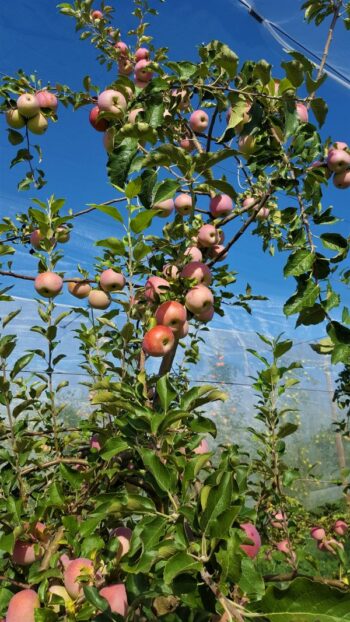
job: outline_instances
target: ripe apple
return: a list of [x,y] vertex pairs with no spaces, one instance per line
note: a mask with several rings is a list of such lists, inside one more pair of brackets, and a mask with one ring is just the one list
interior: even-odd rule
[[122,290],[124,288],[126,281],[124,275],[109,268],[101,273],[99,281],[100,287],[106,292],[114,292]]
[[242,208],[248,209],[252,207],[252,206],[256,207],[258,205],[257,200],[256,198],[250,197],[246,197],[243,201],[242,206],[244,207]]
[[194,133],[202,132],[207,128],[209,123],[209,119],[208,115],[205,111],[201,110],[195,110],[191,115],[189,120],[189,124]]
[[135,124],[137,115],[141,112],[145,112],[143,108],[136,108],[129,113],[128,118],[129,123]]
[[350,165],[350,156],[348,152],[342,149],[331,149],[328,154],[327,161],[327,166],[331,171],[336,173],[340,173],[346,170]]
[[192,261],[185,266],[180,274],[181,278],[193,279],[198,284],[210,285],[212,279],[212,275],[210,270],[207,265],[198,261]]
[[177,334],[177,338],[180,339],[186,337],[189,331],[189,324],[187,320],[180,328]]
[[20,540],[16,540],[13,550],[12,555],[12,561],[16,564],[22,566],[29,566],[34,562],[42,557],[42,552],[38,547],[38,545],[24,541]]
[[107,130],[109,125],[108,121],[104,118],[98,119],[98,118],[100,111],[99,107],[96,104],[91,110],[89,114],[89,119],[90,123],[94,129],[100,132],[103,132]]
[[57,296],[61,291],[63,286],[63,281],[61,277],[57,274],[50,271],[46,271],[37,275],[35,279],[34,284],[36,290],[38,294],[46,298],[53,298]]
[[173,332],[177,334],[182,325],[186,322],[187,318],[187,310],[183,305],[176,301],[168,301],[161,304],[156,310],[155,317],[157,324],[169,327]]
[[20,129],[24,127],[26,123],[26,119],[19,113],[18,109],[11,109],[6,112],[6,119],[7,123],[11,128],[16,129]]
[[205,454],[203,453],[207,453],[210,451],[208,443],[206,439],[202,439],[199,445],[194,449],[194,453],[198,455]]
[[144,82],[148,82],[152,79],[153,75],[152,71],[149,67],[150,63],[151,62],[145,59],[141,59],[136,63],[135,68],[135,76],[138,81]]
[[244,156],[248,158],[254,153],[256,146],[256,140],[254,136],[249,135],[240,137],[238,142],[239,150]]
[[109,153],[113,152],[114,147],[115,131],[113,127],[111,127],[104,133],[103,140],[103,144],[107,152]]
[[40,602],[37,593],[31,589],[24,589],[13,595],[9,602],[9,603],[6,615],[6,622],[35,622],[35,610],[40,608]]
[[340,173],[335,174],[333,177],[333,183],[336,188],[341,189],[347,189],[350,185],[350,170],[347,170]]
[[181,148],[190,153],[191,152],[196,148],[196,146],[193,140],[193,139],[186,137],[182,139],[181,139],[179,144]]
[[233,209],[233,202],[231,198],[225,194],[221,194],[223,195],[218,195],[212,198],[210,202],[210,209],[211,215],[215,218],[221,216],[225,216],[230,213]]
[[326,536],[326,532],[325,532],[324,528],[316,526],[317,527],[313,527],[310,531],[310,534],[312,538],[318,541],[322,541]]
[[178,213],[183,216],[187,215],[192,212],[193,206],[192,198],[191,195],[185,193],[181,193],[183,194],[180,194],[176,197],[174,202],[175,208]]
[[261,538],[259,533],[255,526],[252,523],[248,522],[240,525],[241,529],[245,531],[247,537],[252,540],[253,544],[241,544],[240,547],[250,558],[255,558],[260,550],[261,544]]
[[189,258],[192,261],[196,261],[201,262],[203,257],[201,251],[198,247],[194,246],[190,246],[192,247],[187,248],[185,252],[184,251],[184,256]]
[[121,56],[128,56],[129,52],[129,51],[128,47],[126,43],[122,41],[120,41],[116,43],[114,47],[115,47],[118,52],[119,49],[120,55]]
[[133,72],[134,66],[132,62],[129,58],[124,57],[120,57],[118,61],[118,68],[119,74],[126,76],[128,76]]
[[158,325],[149,330],[145,335],[142,344],[142,348],[147,355],[155,357],[162,357],[171,351],[175,343],[175,339],[173,331],[168,326]]
[[212,305],[203,310],[199,313],[196,313],[195,316],[196,319],[205,323],[210,321],[213,317],[214,313],[214,306]]
[[169,283],[161,277],[152,276],[148,278],[148,279],[145,285],[145,297],[150,301],[154,301],[157,295],[161,295],[164,291],[170,287]]
[[73,282],[69,282],[68,285],[68,291],[74,296],[79,299],[82,299],[87,298],[91,290],[91,287],[89,283],[85,282],[84,283],[83,279],[81,283]]
[[296,105],[296,112],[298,117],[301,122],[306,123],[308,122],[308,110],[306,106],[302,103],[301,102],[297,102]]
[[44,108],[51,109],[51,110],[56,111],[58,104],[58,100],[56,96],[52,93],[46,90],[44,90],[36,93],[36,97],[38,101],[40,108]]
[[343,520],[339,519],[334,523],[333,528],[334,532],[338,535],[343,536],[345,535],[348,529],[348,524]]
[[17,98],[17,106],[18,112],[22,115],[27,119],[29,119],[37,115],[40,111],[40,106],[38,101],[35,95],[30,93],[25,93]]
[[201,247],[208,248],[214,246],[219,242],[218,232],[215,226],[210,224],[206,224],[201,226],[198,232],[198,242]]
[[102,12],[98,10],[95,10],[91,12],[91,19],[95,21],[98,21],[103,18],[103,14]]
[[69,241],[70,237],[70,229],[63,225],[57,228],[56,234],[56,238],[59,243],[66,243]]
[[118,527],[112,531],[111,535],[116,537],[119,541],[120,544],[118,552],[118,558],[120,558],[127,554],[130,549],[130,542],[132,535],[132,530],[127,527]]
[[162,271],[165,277],[175,280],[177,279],[179,275],[179,271],[178,267],[172,264],[165,264],[163,267]]
[[148,60],[149,58],[149,50],[146,48],[138,48],[135,53],[135,59],[137,62],[141,60]]
[[284,539],[276,544],[277,549],[281,552],[285,553],[285,554],[289,555],[291,551],[290,552],[290,547],[289,543],[287,539]]
[[348,144],[344,142],[338,141],[334,143],[334,148],[340,150],[344,150],[348,149]]
[[204,285],[200,284],[189,290],[186,295],[185,300],[185,304],[187,308],[191,312],[196,315],[201,313],[205,310],[213,306],[214,298],[212,292]]
[[77,558],[70,561],[66,568],[65,567],[63,578],[65,587],[68,593],[74,600],[83,595],[83,586],[88,584],[85,580],[82,584],[78,578],[80,575],[92,579],[94,571],[92,560],[85,558]]
[[259,210],[256,217],[259,220],[263,220],[268,218],[270,212],[269,208],[265,207],[263,207],[259,209]]
[[113,585],[107,586],[101,589],[99,593],[102,597],[106,599],[109,605],[112,612],[118,614],[123,617],[125,617],[127,612],[128,604],[126,590],[124,584],[115,584]]
[[27,126],[30,131],[34,134],[39,135],[44,134],[47,129],[48,125],[48,122],[45,116],[40,112],[40,113],[35,116],[30,118],[27,122]]
[[111,303],[111,299],[108,293],[98,289],[92,289],[88,295],[88,301],[91,307],[97,309],[105,310],[109,307]]
[[127,107],[127,103],[125,98],[123,94],[117,90],[111,89],[107,89],[99,94],[97,103],[100,110],[108,114],[108,118],[115,119],[119,119],[123,116],[125,111]]
[[221,253],[225,250],[225,246],[223,245],[217,244],[210,248],[209,253],[211,258],[217,259],[217,257],[220,257],[217,261],[222,261],[226,259],[228,256],[228,252],[226,252],[221,255]]
[[174,209],[174,203],[173,199],[168,199],[154,204],[152,207],[154,209],[160,210],[159,216],[163,218],[167,217],[171,214]]

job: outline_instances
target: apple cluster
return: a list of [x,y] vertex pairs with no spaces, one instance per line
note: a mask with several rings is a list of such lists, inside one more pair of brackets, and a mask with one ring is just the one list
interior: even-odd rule
[[337,535],[341,537],[345,536],[348,530],[348,525],[343,519],[339,519],[332,525],[331,529],[335,537],[331,535],[327,534],[325,528],[321,526],[314,526],[310,531],[310,535],[316,542],[319,550],[328,552],[335,555],[338,549],[344,550],[344,546],[342,542],[337,539]]
[[47,90],[42,90],[35,93],[26,92],[19,96],[16,103],[16,108],[9,109],[6,114],[6,119],[9,126],[14,129],[20,129],[27,127],[29,131],[35,134],[41,135],[47,130],[48,124],[47,116],[43,112],[55,113],[57,109],[58,103],[57,97],[52,93]]

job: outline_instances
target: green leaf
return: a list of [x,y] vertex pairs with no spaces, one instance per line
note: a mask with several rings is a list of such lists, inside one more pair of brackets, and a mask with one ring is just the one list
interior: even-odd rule
[[291,583],[288,588],[283,590],[275,586],[270,586],[265,595],[260,602],[252,604],[247,607],[251,610],[261,613],[263,617],[273,622],[345,622],[350,621],[350,593],[338,590],[321,583],[317,583],[305,578],[298,578]]
[[348,248],[348,243],[346,239],[341,235],[337,233],[325,233],[321,234],[320,238],[322,241],[324,247],[331,250],[335,250],[338,252],[342,252]]
[[165,492],[172,491],[176,482],[176,473],[166,465],[162,463],[160,459],[155,455],[153,451],[143,448],[138,448],[138,451],[143,461],[145,466],[150,472],[153,476],[157,483],[160,488]]
[[13,320],[21,311],[21,309],[17,309],[11,312],[6,316],[2,319],[2,324],[3,328]]
[[167,179],[163,181],[156,187],[153,202],[154,204],[165,200],[173,197],[177,191],[179,187],[178,181],[170,179]]
[[255,64],[253,75],[259,79],[262,83],[264,85],[268,84],[271,78],[271,64],[266,61],[262,59]]
[[118,255],[125,256],[126,254],[125,246],[123,241],[119,239],[111,237],[106,239],[105,239],[95,242],[95,246],[99,246],[104,247],[109,249],[114,253]]
[[284,438],[292,434],[297,431],[298,427],[298,425],[290,422],[283,424],[279,429],[277,434],[278,438]]
[[131,230],[135,233],[140,233],[150,226],[153,218],[157,213],[157,210],[150,209],[152,210],[142,210],[136,217],[131,220],[130,224]]
[[76,490],[80,488],[85,477],[82,473],[64,464],[60,464],[60,467],[59,467],[62,477]]
[[191,78],[198,70],[198,65],[190,62],[185,61],[179,62],[174,62],[170,61],[165,63],[166,66],[177,74],[181,80],[187,80]]
[[125,138],[113,151],[108,158],[107,169],[111,183],[123,189],[128,176],[132,162],[137,152],[138,141],[134,138]]
[[286,62],[282,62],[281,65],[286,71],[286,76],[293,86],[297,88],[303,83],[304,78],[304,74],[303,65],[297,60]]
[[99,592],[96,587],[84,585],[83,588],[84,594],[86,598],[94,607],[103,612],[109,610],[109,605],[106,599],[100,596]]
[[134,258],[136,261],[140,261],[145,257],[152,252],[152,248],[151,246],[147,246],[143,241],[144,240],[140,240],[135,246],[133,250],[133,254]]
[[102,212],[116,220],[120,222],[121,223],[123,223],[123,218],[119,211],[116,207],[104,205],[98,205],[92,204],[91,206],[95,207],[97,210]]
[[103,460],[110,460],[114,456],[128,449],[128,443],[119,438],[112,438],[107,440],[107,442],[103,446],[100,454]]
[[201,528],[207,531],[211,522],[228,509],[230,508],[233,489],[232,477],[232,473],[227,472],[223,474],[222,472],[219,484],[211,488],[207,500],[205,508],[199,520]]
[[13,145],[17,145],[24,141],[24,136],[19,132],[12,129],[8,129],[8,138],[9,142]]
[[314,263],[315,259],[315,255],[306,249],[301,249],[296,251],[289,256],[286,264],[284,268],[284,276],[300,276],[306,272],[310,272]]
[[196,573],[201,570],[202,564],[194,559],[189,555],[185,552],[178,552],[165,564],[164,571],[164,582],[169,585],[177,575],[184,573],[194,572]]
[[287,300],[284,306],[284,313],[288,316],[293,314],[298,313],[304,308],[313,306],[319,294],[320,289],[318,284],[314,283],[311,279],[305,283],[301,283],[298,288],[297,292]]
[[28,353],[17,360],[12,369],[10,373],[11,380],[12,379],[13,379],[26,367],[29,362],[33,359],[34,353]]
[[142,179],[143,178],[139,177],[128,183],[125,189],[125,194],[130,200],[137,196],[140,192],[142,187]]
[[321,98],[314,98],[311,102],[311,108],[313,112],[320,127],[323,125],[327,116],[328,111],[328,107],[325,101]]
[[162,408],[166,411],[168,410],[169,406],[176,396],[176,392],[173,388],[169,380],[168,373],[159,379],[157,383],[157,392]]
[[279,358],[291,349],[293,345],[293,341],[291,340],[287,340],[277,343],[277,344],[274,349],[273,352],[275,358]]
[[244,557],[241,562],[241,576],[238,584],[243,593],[251,597],[260,598],[264,595],[265,591],[265,586],[264,581],[261,575],[258,571],[252,559]]

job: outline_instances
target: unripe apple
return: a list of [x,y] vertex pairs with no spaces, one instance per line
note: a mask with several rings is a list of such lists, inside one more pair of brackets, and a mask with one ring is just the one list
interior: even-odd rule
[[118,52],[119,49],[120,55],[121,56],[128,56],[129,52],[129,51],[128,47],[126,43],[122,41],[120,41],[116,43],[114,47],[115,47]]
[[233,202],[231,198],[225,194],[221,194],[223,195],[218,195],[212,198],[210,202],[210,209],[211,215],[215,218],[229,214],[233,209]]
[[258,220],[262,220],[267,219],[270,213],[270,212],[269,208],[265,207],[263,207],[259,209],[259,210],[256,217]]
[[16,564],[22,566],[26,566],[30,565],[34,562],[42,557],[42,554],[38,548],[35,544],[20,540],[17,540],[15,543],[12,554],[12,561]]
[[186,137],[182,139],[181,139],[179,144],[181,148],[190,153],[191,152],[196,148],[196,146],[193,140],[193,139]]
[[25,93],[17,98],[17,108],[20,114],[27,119],[29,119],[37,115],[40,111],[40,106],[38,101],[35,95],[30,93]]
[[343,520],[339,519],[334,523],[333,528],[334,532],[338,535],[343,536],[345,535],[348,529],[348,524]]
[[101,589],[99,593],[102,597],[106,599],[109,605],[112,612],[118,614],[123,617],[125,617],[127,612],[128,604],[126,590],[124,584],[115,584],[113,585],[107,586]]
[[338,141],[334,143],[334,148],[340,150],[344,150],[348,149],[348,144],[344,142]]
[[172,264],[165,264],[163,267],[162,271],[165,277],[175,280],[177,279],[179,275],[179,271],[178,267]]
[[154,301],[156,299],[156,295],[160,295],[165,292],[165,289],[168,289],[170,286],[166,280],[161,277],[152,276],[148,278],[148,279],[145,285],[145,294],[146,298],[150,301]]
[[90,123],[94,129],[100,132],[103,132],[107,130],[109,125],[108,121],[104,118],[98,119],[99,113],[100,115],[100,110],[98,106],[96,104],[91,110],[89,114],[89,119]]
[[124,288],[126,281],[124,275],[109,268],[101,273],[100,277],[99,282],[100,287],[106,292],[114,292],[122,290]]
[[118,61],[118,70],[120,75],[128,76],[133,72],[134,68],[134,66],[132,62],[129,58],[121,57],[120,57]]
[[180,328],[177,334],[177,338],[180,339],[186,337],[189,331],[189,324],[187,320]]
[[108,153],[112,153],[114,148],[115,131],[113,127],[111,127],[104,133],[103,140],[103,144],[105,148]]
[[257,199],[252,197],[246,197],[243,201],[242,206],[244,207],[242,208],[248,209],[252,207],[252,206],[256,207],[258,204]]
[[34,282],[34,286],[38,294],[46,298],[53,298],[57,296],[61,291],[63,286],[63,280],[58,274],[48,271],[38,274]]
[[59,243],[66,243],[69,241],[70,237],[70,229],[63,225],[57,228],[56,233],[56,238]]
[[100,110],[108,114],[108,118],[115,119],[119,119],[123,116],[125,111],[127,107],[127,103],[125,98],[123,94],[117,90],[111,89],[107,89],[99,94],[97,103]]
[[6,119],[7,123],[11,128],[16,129],[20,129],[24,127],[26,123],[26,119],[19,113],[18,109],[11,109],[6,112]]
[[58,104],[58,100],[56,96],[52,93],[46,90],[44,90],[36,93],[36,97],[38,101],[40,108],[44,108],[51,109],[51,110],[56,111]]
[[296,112],[298,117],[301,122],[306,123],[308,122],[308,110],[306,106],[302,103],[301,102],[297,102],[296,105]]
[[239,150],[244,156],[248,158],[249,157],[254,153],[256,146],[256,140],[254,136],[248,135],[240,137],[238,142]]
[[[83,585],[88,585],[85,579],[88,577],[90,585],[94,573],[92,560],[85,558],[76,558],[70,562],[66,568],[65,567],[63,578],[65,587],[70,597],[76,599],[83,595]],[[80,575],[85,580],[80,582],[79,580]]]
[[189,120],[189,124],[194,133],[202,132],[207,128],[209,123],[209,119],[208,115],[205,111],[201,110],[195,110],[191,115]]
[[350,185],[350,170],[347,170],[340,173],[335,174],[333,177],[333,183],[336,188],[341,189],[347,189]]
[[175,208],[178,213],[183,216],[187,215],[191,212],[193,208],[193,204],[191,195],[189,194],[183,193],[181,194],[180,194],[176,197],[174,202]]
[[216,259],[219,257],[218,261],[222,261],[226,259],[228,256],[228,251],[222,254],[221,253],[225,250],[226,246],[217,244],[210,248],[209,253],[212,258]]
[[214,315],[214,306],[212,305],[210,306],[200,312],[195,314],[195,318],[200,321],[205,323],[210,322]]
[[156,310],[155,317],[157,324],[169,327],[173,332],[173,333],[177,334],[182,325],[186,322],[187,318],[187,310],[183,305],[176,301],[168,301],[161,304]]
[[141,59],[136,63],[135,68],[135,76],[137,80],[143,82],[147,83],[148,82],[152,79],[153,75],[152,71],[149,67],[150,63],[149,61],[145,59]]
[[327,166],[331,171],[336,173],[340,173],[346,170],[350,165],[350,156],[345,150],[337,149],[332,149],[329,153],[327,159]]
[[34,249],[39,250],[41,247],[41,243],[43,239],[43,235],[41,234],[39,229],[35,229],[30,235],[30,243]]
[[103,14],[102,12],[98,10],[95,10],[91,12],[91,19],[95,21],[98,21],[103,18]]
[[152,207],[154,209],[160,210],[159,216],[163,218],[165,218],[171,214],[171,213],[174,209],[174,203],[173,199],[168,199],[154,204]]
[[215,226],[210,224],[206,224],[199,228],[198,235],[198,242],[201,247],[208,248],[214,246],[219,242],[218,234],[217,230]]
[[312,538],[318,541],[322,541],[325,538],[326,534],[325,530],[321,527],[314,527],[310,530],[310,534]]
[[196,315],[201,313],[205,310],[212,307],[214,302],[214,298],[212,292],[204,285],[201,284],[196,286],[187,292],[185,299],[185,304],[188,310]]
[[120,558],[127,554],[130,549],[130,542],[132,535],[132,530],[127,527],[119,527],[114,529],[111,535],[116,537],[119,541],[120,545],[118,552],[118,558]]
[[138,48],[135,53],[135,59],[137,62],[141,60],[148,60],[149,58],[149,54],[150,54],[148,49],[141,47],[143,48]]
[[285,539],[275,544],[277,548],[280,552],[281,552],[287,555],[289,555],[291,552],[289,542],[287,539]]
[[109,307],[111,303],[111,299],[108,293],[107,293],[102,290],[96,289],[92,289],[88,295],[88,301],[91,307],[95,309],[105,310]]
[[142,108],[136,108],[129,113],[128,118],[129,123],[135,124],[136,122],[136,118],[139,113],[144,111],[144,109]]
[[212,279],[212,275],[210,270],[207,265],[198,261],[194,261],[187,264],[183,269],[180,275],[183,278],[191,279],[195,280],[196,284],[210,285]]
[[261,544],[261,538],[259,533],[255,526],[252,523],[248,522],[240,525],[241,529],[245,531],[247,537],[252,540],[253,544],[241,544],[240,547],[250,558],[255,558],[260,550]]
[[209,452],[210,451],[208,443],[206,439],[204,439],[206,438],[202,439],[199,445],[194,449],[194,453],[198,455],[204,454]]
[[30,118],[27,122],[27,126],[28,130],[32,132],[34,134],[39,135],[44,134],[47,129],[48,125],[48,122],[45,116],[40,112],[40,113],[35,116]]
[[35,622],[35,610],[40,608],[40,603],[38,595],[34,590],[29,589],[25,589],[18,592],[10,599],[6,615],[6,622]]
[[173,331],[167,326],[158,325],[149,330],[145,335],[142,344],[142,348],[146,354],[150,356],[157,357],[162,357],[172,350],[175,343],[175,339]]
[[91,287],[89,283],[85,282],[84,283],[83,279],[81,283],[75,282],[69,282],[68,285],[68,291],[74,296],[79,299],[82,299],[87,298],[91,290]]
[[184,256],[188,257],[193,261],[201,262],[203,257],[201,251],[198,247],[194,246],[190,246],[192,247],[187,248],[185,252],[184,251]]

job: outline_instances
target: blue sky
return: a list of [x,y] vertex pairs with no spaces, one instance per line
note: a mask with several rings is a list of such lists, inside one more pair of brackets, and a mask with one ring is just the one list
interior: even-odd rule
[[[103,89],[113,78],[113,71],[109,74],[97,63],[95,50],[86,42],[80,42],[74,31],[74,21],[59,14],[54,0],[2,0],[0,12],[0,73],[13,74],[19,67],[29,73],[35,69],[44,82],[58,82],[80,89],[84,75],[90,74],[93,82]],[[238,54],[241,60],[265,58],[275,66],[274,75],[280,76],[279,62],[287,56],[266,29],[253,20],[236,0],[204,0],[193,2],[186,0],[169,0],[164,4],[159,4],[160,16],[154,19],[151,31],[157,46],[169,46],[172,59],[197,60],[196,45],[217,38],[229,44]],[[43,201],[51,194],[66,198],[68,207],[78,212],[88,203],[96,203],[114,198],[115,190],[109,186],[105,170],[106,156],[100,135],[89,126],[87,108],[73,112],[59,107],[59,123],[50,125],[47,133],[38,139],[44,154],[43,167],[49,182],[39,194]],[[281,273],[285,258],[262,256],[261,243],[256,237],[244,236],[234,248],[229,262],[240,274],[236,292],[242,291],[247,281],[251,283],[256,294],[263,293],[271,299],[270,308],[276,310],[294,290],[294,279],[283,280]],[[102,214],[93,213],[76,221],[71,243],[65,247],[66,255],[58,267],[71,275],[77,262],[88,268],[94,255],[93,240],[122,233],[119,225]],[[258,11],[281,26],[317,53],[322,52],[325,36],[325,28],[316,29],[303,23],[300,2],[282,2],[275,0],[256,0],[255,5]],[[9,171],[7,165],[15,153],[15,148],[7,143],[4,118],[0,118],[0,127],[2,162],[0,182],[1,216],[27,210],[35,191],[17,194],[16,186],[24,169],[19,166]],[[330,112],[322,135],[331,134],[335,139],[350,142],[350,133],[348,119],[350,91],[329,79],[321,92],[329,103]],[[346,72],[350,49],[349,38],[343,26],[339,24],[329,60],[340,70]],[[342,231],[349,231],[350,215],[349,208],[350,192],[335,191],[330,187],[325,192],[324,205],[336,204],[338,214],[343,218]],[[110,0],[116,9],[115,22],[125,33],[132,23],[129,16],[130,0]],[[16,255],[13,267],[20,271],[35,274],[37,261],[24,250]],[[33,290],[30,284],[16,281],[14,291],[17,296],[32,297]],[[298,330],[297,339],[323,334],[319,327]],[[259,306],[253,319],[246,318],[251,331],[256,329],[264,312],[259,313]],[[234,330],[243,326],[232,311],[226,321]],[[65,294],[59,300],[63,303],[73,303],[72,298]],[[292,332],[294,318],[282,326]],[[214,327],[222,321],[215,320]]]

